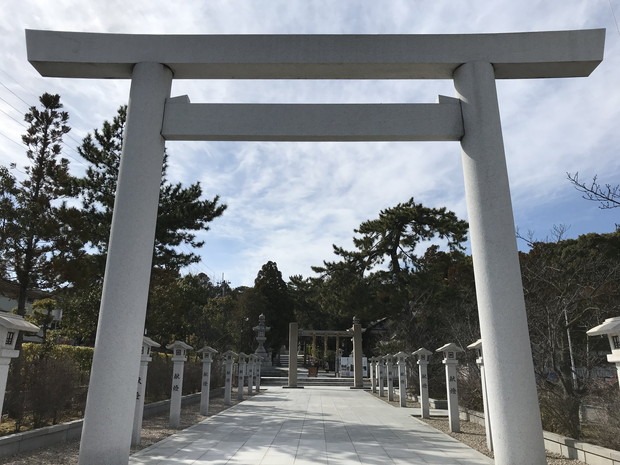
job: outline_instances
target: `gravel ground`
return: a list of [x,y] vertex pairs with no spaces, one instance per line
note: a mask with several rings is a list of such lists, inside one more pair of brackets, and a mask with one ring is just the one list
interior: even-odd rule
[[[0,465],[78,465],[79,440],[73,441],[34,451],[13,456],[0,458]],[[169,413],[167,412],[162,414],[144,419],[140,445],[130,449],[132,454],[157,442],[179,431],[168,427]],[[199,401],[182,409],[180,421],[182,430],[207,418],[199,413]],[[228,408],[223,401],[223,396],[211,397],[209,408],[210,416],[218,413]],[[232,404],[237,404],[235,389],[233,389]]]
[[[0,458],[0,465],[78,465],[79,440],[66,443],[59,444],[51,447],[9,457]],[[448,418],[433,418],[422,420],[431,426],[453,437],[463,443],[492,458],[494,454],[487,449],[484,427],[472,422],[461,421],[461,433],[449,433]],[[157,442],[179,431],[168,427],[169,413],[162,414],[148,418],[143,421],[142,437],[140,445],[131,449],[132,454]],[[187,428],[207,418],[199,413],[199,402],[182,408],[181,419],[181,429]],[[547,458],[547,465],[587,465],[583,462],[564,458],[548,453]],[[229,407],[224,405],[222,395],[210,399],[210,412],[213,416]],[[408,401],[408,407],[419,407],[419,404]],[[232,399],[233,405],[237,403],[236,396],[233,391]],[[398,406],[398,402],[388,402],[394,406]],[[371,394],[386,402],[386,398],[380,398],[375,394]]]
[[[419,419],[436,429],[452,437],[474,449],[489,457],[493,458],[493,452],[488,450],[486,442],[485,428],[481,425],[471,422],[461,420],[460,425],[461,433],[453,433],[449,431],[449,422],[447,418],[442,418],[436,417],[429,419]],[[547,465],[587,465],[583,462],[578,460],[564,458],[558,455],[547,452]],[[371,394],[376,397],[397,407],[399,406],[399,402],[388,402],[386,397],[381,398],[376,394]],[[420,407],[419,403],[415,403],[408,400],[407,407]]]

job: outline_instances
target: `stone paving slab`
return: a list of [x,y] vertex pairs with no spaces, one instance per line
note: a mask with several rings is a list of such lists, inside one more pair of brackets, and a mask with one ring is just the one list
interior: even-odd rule
[[413,417],[414,409],[394,407],[363,391],[339,387],[316,387],[302,389],[286,389],[272,387],[227,410],[145,449],[130,457],[129,465],[340,465],[386,465],[390,464],[461,465],[491,465],[494,461]]

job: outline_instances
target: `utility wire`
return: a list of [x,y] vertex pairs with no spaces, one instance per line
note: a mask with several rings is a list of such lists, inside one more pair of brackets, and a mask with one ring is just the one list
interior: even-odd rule
[[620,35],[620,29],[615,13],[611,0],[608,0],[614,22],[615,23],[618,34]]

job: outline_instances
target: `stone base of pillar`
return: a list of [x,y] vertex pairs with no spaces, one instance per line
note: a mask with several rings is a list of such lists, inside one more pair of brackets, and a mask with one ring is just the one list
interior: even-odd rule
[[283,389],[304,389],[304,386],[282,386]]

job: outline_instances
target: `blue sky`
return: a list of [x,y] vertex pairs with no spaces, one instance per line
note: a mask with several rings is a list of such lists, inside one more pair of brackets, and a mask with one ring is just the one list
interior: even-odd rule
[[[21,141],[23,115],[43,92],[60,93],[73,129],[64,147],[76,174],[83,170],[75,148],[84,136],[115,115],[116,109],[128,100],[128,81],[78,80],[41,78],[26,60],[24,33],[25,28],[93,32],[184,34],[354,34],[450,34],[607,28],[605,59],[589,78],[571,79],[497,81],[516,225],[522,232],[533,231],[537,238],[547,237],[553,225],[569,225],[568,238],[588,232],[611,232],[620,221],[618,210],[602,210],[582,199],[566,179],[566,172],[579,172],[585,180],[598,173],[601,182],[620,183],[620,92],[617,85],[620,68],[620,32],[613,13],[620,19],[620,0],[470,0],[466,1],[444,0],[186,0],[182,2],[155,0],[64,1],[5,0],[0,25],[0,164],[16,163],[15,175],[20,177],[27,159]],[[276,261],[285,278],[294,274],[312,275],[310,267],[331,258],[332,243],[350,248],[353,231],[362,221],[376,217],[380,210],[411,198],[428,206],[447,207],[466,219],[459,143],[294,143],[168,142],[171,181],[201,182],[206,196],[220,195],[229,208],[204,236],[203,262],[188,269],[192,273],[204,272],[217,281],[223,276],[234,286],[251,285],[260,267],[269,260]],[[300,103],[434,103],[438,94],[454,96],[452,81],[217,81],[175,81],[172,96],[187,94],[193,102]]]

